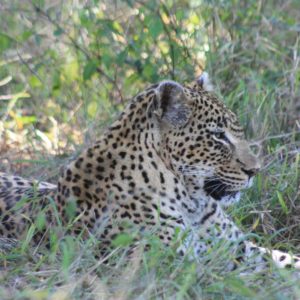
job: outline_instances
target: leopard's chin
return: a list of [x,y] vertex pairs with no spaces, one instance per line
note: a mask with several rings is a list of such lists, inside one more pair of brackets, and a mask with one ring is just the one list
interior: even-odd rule
[[220,201],[222,205],[222,206],[226,207],[239,202],[241,197],[241,192],[234,192],[230,195],[224,196]]

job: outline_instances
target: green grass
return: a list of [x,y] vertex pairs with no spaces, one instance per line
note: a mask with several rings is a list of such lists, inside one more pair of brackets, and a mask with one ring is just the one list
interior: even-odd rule
[[[65,0],[54,4],[50,1],[4,1],[0,13],[0,97],[0,171],[56,182],[60,167],[98,137],[107,124],[111,123],[130,97],[150,83],[168,78],[184,81],[193,79],[204,64],[211,77],[217,93],[221,95],[228,106],[236,112],[246,130],[246,137],[260,145],[264,166],[251,189],[244,194],[241,203],[229,210],[235,221],[246,232],[253,232],[259,237],[258,242],[262,245],[300,254],[300,176],[300,90],[299,1],[230,1],[193,2],[171,1],[151,1],[143,3],[139,1],[118,1],[113,5],[108,1],[96,1],[77,6]],[[108,264],[95,257],[99,242],[93,235],[87,240],[67,235],[64,228],[52,228],[50,250],[42,244],[33,246],[30,242],[34,230],[43,221],[41,216],[33,224],[28,234],[13,251],[0,254],[0,299],[221,299],[300,299],[300,282],[292,270],[277,270],[273,267],[259,274],[239,276],[243,266],[233,272],[227,272],[225,267],[230,255],[226,249],[226,243],[220,243],[206,256],[207,264],[177,256],[173,248],[165,249],[153,236],[143,237],[140,244],[151,243],[152,249],[146,253],[136,252],[131,263],[125,258],[126,246],[117,245],[110,255]]]
[[[130,299],[134,298],[153,299],[243,299],[251,298],[260,299],[291,299],[292,295],[296,297],[299,296],[299,281],[293,275],[293,271],[271,269],[261,273],[241,277],[239,273],[245,270],[243,266],[233,272],[226,272],[226,263],[229,255],[224,244],[220,244],[207,255],[207,264],[197,261],[178,257],[173,248],[164,248],[154,237],[142,239],[131,260],[127,259],[125,253],[126,247],[117,247],[108,255],[109,264],[104,263],[104,259],[96,259],[95,255],[99,242],[93,237],[84,241],[77,237],[65,235],[61,235],[59,239],[53,231],[50,249],[46,249],[42,246],[32,247],[27,244],[30,239],[30,232],[19,247],[1,258],[4,266],[1,275],[3,285],[0,293],[1,299]],[[146,242],[151,244],[151,251],[144,253],[139,250]]]

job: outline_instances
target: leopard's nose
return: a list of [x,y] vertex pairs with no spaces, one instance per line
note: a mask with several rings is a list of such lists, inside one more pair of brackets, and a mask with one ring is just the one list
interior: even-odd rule
[[242,171],[250,177],[252,177],[256,175],[259,171],[259,168],[254,168],[248,169],[242,168]]

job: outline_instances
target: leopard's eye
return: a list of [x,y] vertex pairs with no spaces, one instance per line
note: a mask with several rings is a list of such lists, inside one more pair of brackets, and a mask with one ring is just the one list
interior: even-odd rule
[[215,139],[225,142],[229,144],[230,142],[226,136],[225,132],[223,131],[216,131],[218,132],[214,132],[213,134],[215,138]]
[[224,139],[226,137],[224,132],[215,132],[214,135],[217,139]]

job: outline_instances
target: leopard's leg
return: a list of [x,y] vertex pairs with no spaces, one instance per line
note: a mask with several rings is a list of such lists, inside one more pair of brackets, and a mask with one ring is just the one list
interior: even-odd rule
[[278,268],[293,267],[300,270],[300,257],[295,256],[278,250],[273,250],[257,246],[257,245],[247,239],[247,237],[225,213],[222,208],[217,202],[212,200],[208,204],[203,213],[193,224],[193,235],[196,240],[195,245],[195,253],[198,255],[204,254],[208,250],[210,246],[222,239],[231,243],[236,257],[236,261],[243,262],[247,264],[253,264],[254,270],[258,271],[264,268],[268,265],[268,261],[267,257],[269,256]]

